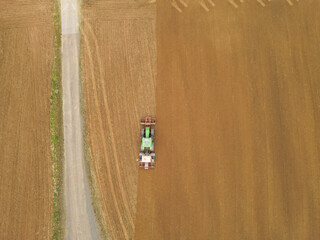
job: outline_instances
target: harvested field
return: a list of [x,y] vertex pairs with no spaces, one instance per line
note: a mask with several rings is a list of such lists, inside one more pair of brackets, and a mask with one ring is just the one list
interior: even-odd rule
[[242,1],[215,1],[216,7],[209,6],[210,1],[191,2],[186,9],[180,1],[172,1],[178,8],[167,1],[157,1],[157,51],[158,55],[156,100],[157,126],[157,165],[155,171],[139,171],[137,210],[135,239],[222,239],[317,240],[320,235],[320,87],[320,44],[320,17],[318,13],[320,6],[319,1]]
[[137,139],[140,135],[139,128],[139,119],[146,114],[155,114],[155,74],[156,70],[155,21],[155,4],[141,5],[127,0],[125,1],[84,1],[82,12],[82,44],[81,48],[82,54],[82,73],[86,110],[86,127],[88,131],[88,143],[90,148],[93,167],[96,178],[96,185],[100,194],[101,205],[109,236],[113,239],[132,239],[134,235],[138,169],[135,161],[139,147]]
[[53,1],[19,1],[19,4],[8,1],[0,0],[0,129],[0,239],[47,239],[51,238],[52,231],[51,227],[52,223],[52,169],[50,154],[50,143],[49,120],[51,77],[53,54]]
[[[317,64],[320,60],[318,4],[315,0],[311,4],[295,1],[253,1],[249,3],[229,0],[213,6],[212,1],[201,1],[197,2],[175,1],[159,1],[157,7],[157,43],[158,61],[157,72],[155,66],[156,54],[154,24],[155,9],[153,4],[138,4],[126,1],[85,1],[83,9],[82,38],[82,60],[83,82],[86,105],[88,137],[95,176],[109,235],[114,239],[167,239],[316,239],[320,234],[319,184],[320,180],[319,136],[320,73]],[[139,118],[148,113],[155,114],[155,92],[157,108],[157,165],[155,171],[138,171],[134,161],[138,152]],[[155,83],[155,72],[159,75]]]

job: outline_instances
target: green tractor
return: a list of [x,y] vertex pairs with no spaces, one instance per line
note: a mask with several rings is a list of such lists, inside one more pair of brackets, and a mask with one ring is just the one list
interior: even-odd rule
[[141,144],[140,148],[141,152],[139,154],[139,158],[137,159],[138,163],[138,166],[143,168],[146,169],[153,168],[154,166],[155,161],[154,144],[154,129],[151,127],[155,125],[155,119],[150,117],[145,117],[145,118],[141,120],[140,124],[144,126],[144,127],[141,131]]

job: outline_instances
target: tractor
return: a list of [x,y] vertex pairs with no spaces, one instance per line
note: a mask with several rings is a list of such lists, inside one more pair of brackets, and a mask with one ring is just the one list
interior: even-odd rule
[[154,141],[154,128],[153,128],[156,122],[154,118],[150,117],[146,117],[142,119],[141,119],[140,123],[143,127],[141,130],[141,141],[139,157],[137,160],[138,164],[138,166],[145,169],[154,168],[155,162]]

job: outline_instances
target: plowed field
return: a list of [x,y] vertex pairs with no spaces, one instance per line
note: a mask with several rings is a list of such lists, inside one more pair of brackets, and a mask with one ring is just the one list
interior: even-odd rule
[[96,177],[98,190],[100,194],[102,210],[106,221],[108,233],[112,239],[133,239],[135,222],[136,206],[138,169],[135,161],[139,147],[137,140],[140,136],[139,123],[140,117],[149,114],[155,114],[155,74],[156,70],[155,21],[155,4],[148,4],[143,6],[132,1],[84,1],[82,13],[82,74],[87,116],[86,121],[88,133],[88,140],[90,147],[93,166]]
[[156,95],[157,133],[156,151],[158,160],[155,171],[139,171],[136,229],[136,239],[193,239],[219,239],[234,240],[238,239],[299,240],[319,239],[320,233],[320,83],[320,44],[320,17],[318,13],[320,5],[319,1],[261,1],[266,7],[255,1],[234,1],[213,1],[217,4],[213,8],[209,1],[183,1],[189,3],[186,9],[180,1],[174,1],[178,7],[172,6],[166,1],[157,1],[157,51],[158,55]]
[[0,0],[0,140],[0,239],[49,239],[51,235],[52,207],[52,186],[50,150],[49,116],[51,77],[53,53],[53,1],[23,1],[15,2]]
[[[320,155],[320,70],[318,66],[320,59],[320,18],[317,13],[320,5],[317,1],[239,1],[235,0],[225,1],[157,1],[157,14],[154,4],[124,1],[85,1],[83,10],[82,37],[82,68],[87,117],[86,121],[93,165],[102,206],[109,234],[112,239],[221,239],[316,240],[320,234]],[[138,171],[135,162],[139,149],[139,120],[142,115],[157,113],[156,138],[157,167],[151,171]],[[156,34],[154,27],[156,13],[157,17]],[[156,69],[156,41],[158,56]]]

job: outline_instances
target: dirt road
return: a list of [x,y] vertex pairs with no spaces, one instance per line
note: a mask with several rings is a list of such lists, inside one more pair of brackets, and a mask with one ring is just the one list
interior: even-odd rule
[[53,53],[53,39],[54,35],[53,24],[53,1],[10,1],[0,0],[0,239],[50,239],[52,234],[52,223],[53,211],[52,200],[53,196],[52,185],[52,172],[49,124],[50,93]]
[[62,75],[63,97],[63,111],[65,150],[64,183],[64,192],[66,219],[66,239],[82,239],[87,240],[92,239],[94,240],[99,239],[100,232],[95,217],[91,203],[90,193],[84,160],[84,155],[82,133],[82,127],[80,109],[80,92],[79,69],[79,22],[78,17],[79,9],[77,0],[73,1],[61,0],[62,32]]
[[88,137],[96,179],[107,230],[111,239],[134,239],[137,185],[137,175],[138,171],[136,162],[139,146],[137,140],[140,136],[139,123],[140,117],[149,114],[155,114],[155,79],[156,75],[155,19],[155,4],[139,5],[135,1],[84,1],[83,10],[82,37],[83,41],[82,48],[83,57],[82,66],[86,105]]
[[318,12],[320,5],[318,1],[235,1],[215,1],[216,7],[210,6],[210,1],[190,2],[187,8],[179,1],[173,1],[179,6],[171,6],[169,1],[157,1],[157,50],[158,54],[156,102],[157,106],[157,133],[156,148],[158,161],[155,171],[139,171],[136,229],[136,239],[240,239],[317,240],[320,235],[320,155],[320,70],[318,66],[320,59],[320,18]]

